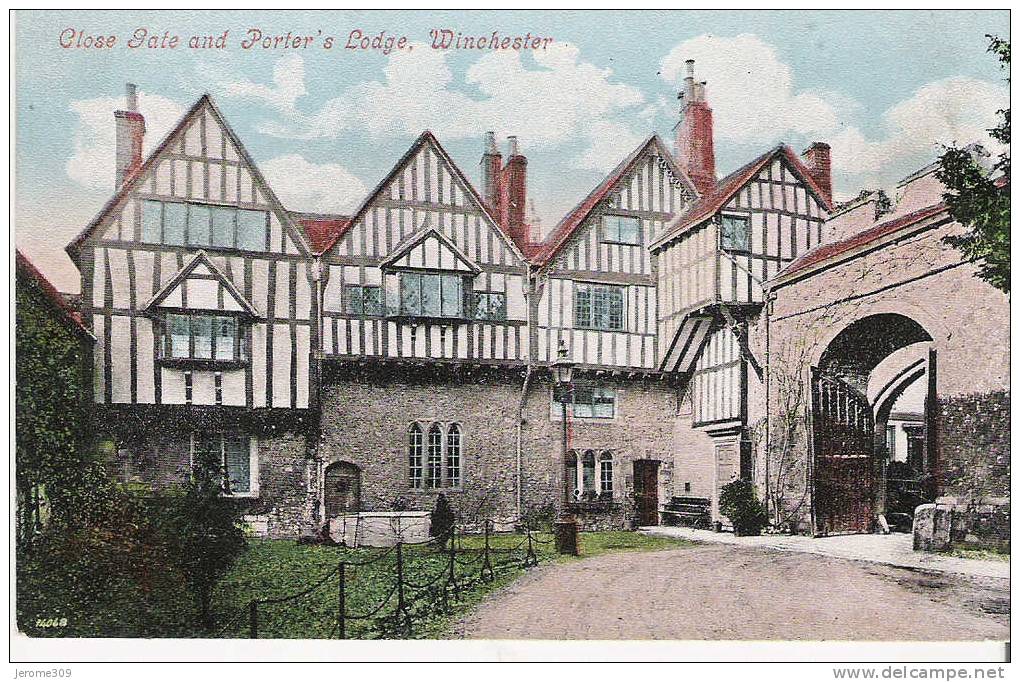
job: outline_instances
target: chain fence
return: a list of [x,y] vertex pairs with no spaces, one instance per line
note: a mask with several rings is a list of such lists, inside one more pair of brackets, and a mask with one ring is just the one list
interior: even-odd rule
[[[494,537],[502,541],[511,536],[493,534],[494,520],[482,522],[481,547],[475,546],[471,535],[454,526],[447,537],[407,543],[398,535],[395,544],[387,548],[358,550],[361,555],[372,554],[366,558],[354,558],[349,550],[343,549],[334,567],[299,591],[278,597],[254,598],[231,616],[217,634],[221,637],[247,637],[256,640],[268,619],[295,621],[304,612],[293,610],[302,603],[321,604],[330,592],[336,598],[322,630],[327,639],[345,639],[351,636],[352,625],[361,623],[357,637],[386,639],[412,637],[419,626],[436,614],[452,614],[454,605],[471,589],[494,581],[508,569],[529,568],[539,564],[540,546],[552,543],[552,539],[542,539],[531,527],[525,527],[519,539],[510,546],[494,546]],[[364,589],[370,583],[373,590]]]

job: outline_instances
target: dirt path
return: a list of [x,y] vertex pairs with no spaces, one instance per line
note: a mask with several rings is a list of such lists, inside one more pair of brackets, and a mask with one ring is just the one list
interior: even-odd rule
[[997,579],[972,580],[805,554],[709,545],[652,553],[613,554],[572,563],[544,566],[490,598],[455,627],[454,636],[493,639],[624,639],[953,640],[1008,639],[1009,582]]

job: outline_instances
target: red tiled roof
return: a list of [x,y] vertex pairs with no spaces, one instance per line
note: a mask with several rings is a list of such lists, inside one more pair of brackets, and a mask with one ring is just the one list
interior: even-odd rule
[[946,204],[938,203],[887,221],[880,223],[840,241],[824,244],[813,249],[791,263],[785,268],[779,272],[777,279],[782,278],[805,269],[813,265],[846,253],[854,249],[868,244],[908,226],[937,215],[946,210]]
[[81,313],[70,306],[64,297],[36,266],[25,256],[16,249],[16,266],[18,271],[31,278],[67,323],[78,333],[82,333],[94,340],[93,336],[83,322]]
[[629,173],[633,164],[650,144],[656,144],[669,164],[675,176],[684,180],[692,192],[696,191],[694,185],[675,164],[672,158],[656,134],[647,139],[613,169],[605,179],[568,214],[558,224],[543,244],[534,245],[534,260],[537,265],[545,265],[553,258],[588,217],[594,209],[613,189],[619,181]]
[[802,161],[790,147],[784,144],[779,145],[734,171],[719,181],[713,190],[705,194],[694,202],[686,213],[680,216],[672,227],[667,228],[666,232],[654,244],[659,244],[674,238],[715,215],[738,191],[779,154],[783,155],[799,177],[809,188],[825,209],[831,210],[831,202],[821,190]]
[[291,212],[291,216],[301,227],[314,254],[319,256],[332,248],[341,236],[346,233],[352,223],[350,216],[326,216],[295,213]]

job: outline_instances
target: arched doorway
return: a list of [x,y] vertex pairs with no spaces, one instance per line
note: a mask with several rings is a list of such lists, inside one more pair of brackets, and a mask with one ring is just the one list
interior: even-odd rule
[[813,511],[816,531],[821,534],[859,533],[870,532],[885,501],[884,451],[882,445],[888,414],[884,410],[876,424],[876,408],[868,398],[869,379],[876,367],[892,354],[911,345],[932,341],[931,336],[914,319],[895,313],[882,313],[855,320],[833,338],[820,357],[817,367],[811,367],[811,432],[813,451]]
[[356,465],[346,462],[336,462],[326,467],[324,479],[324,502],[326,519],[332,519],[342,514],[359,511],[361,506],[360,492],[361,482],[361,471]]

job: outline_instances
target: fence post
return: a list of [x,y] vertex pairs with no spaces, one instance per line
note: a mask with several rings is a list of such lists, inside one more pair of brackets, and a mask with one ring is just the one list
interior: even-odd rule
[[524,564],[525,567],[538,565],[537,556],[533,547],[533,543],[532,530],[530,526],[526,526],[528,548]]
[[257,600],[252,600],[249,605],[249,637],[252,639],[258,639],[258,613],[257,608],[258,604]]
[[396,546],[397,580],[397,592],[398,600],[396,617],[399,621],[404,619],[407,635],[411,635],[411,626],[410,615],[406,609],[404,589],[402,542],[398,540]]
[[494,580],[494,574],[490,558],[490,520],[486,519],[484,522],[484,559],[481,571],[481,579],[487,582]]
[[339,580],[338,603],[338,630],[340,639],[346,639],[345,624],[345,607],[346,563],[342,559],[339,564]]

